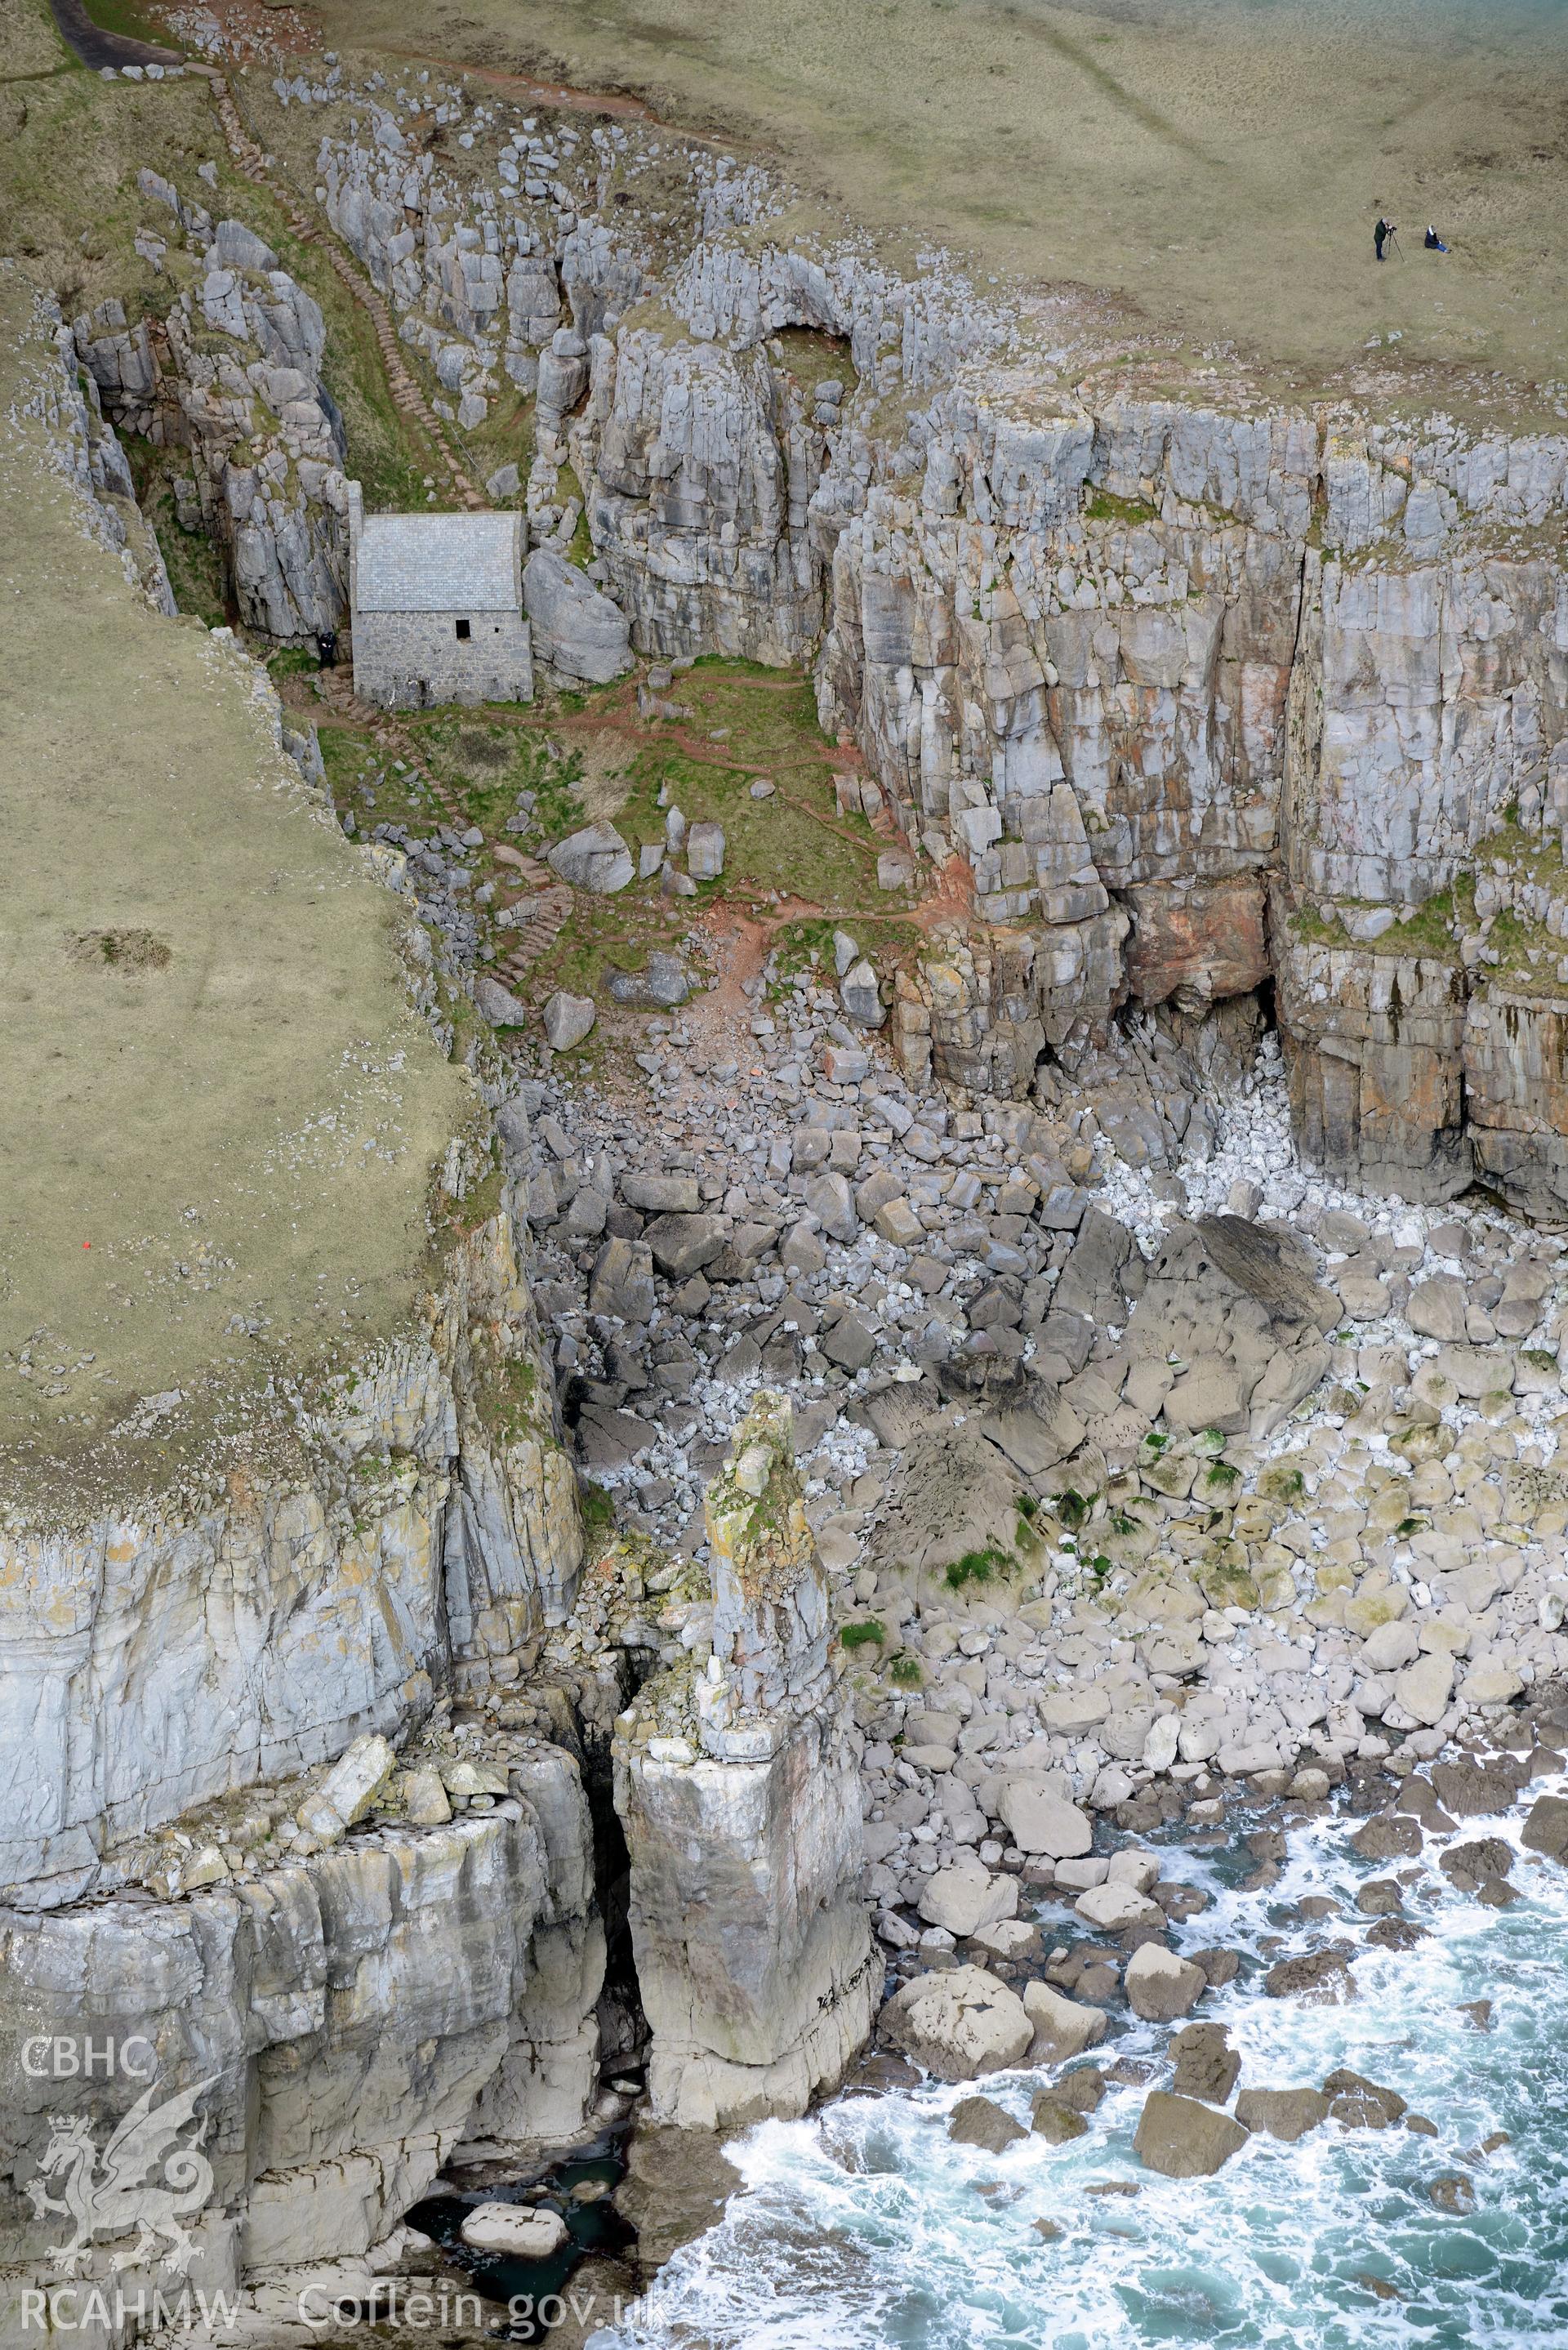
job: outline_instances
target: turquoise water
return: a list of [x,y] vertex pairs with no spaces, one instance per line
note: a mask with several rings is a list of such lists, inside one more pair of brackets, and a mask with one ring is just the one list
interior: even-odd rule
[[[1406,1865],[1366,1866],[1345,1843],[1355,1822],[1336,1816],[1293,1834],[1281,1878],[1266,1891],[1241,1891],[1236,1855],[1168,1853],[1166,1874],[1204,1883],[1215,1903],[1173,1937],[1178,1948],[1226,1944],[1250,1954],[1241,1977],[1199,2011],[1229,2025],[1245,2085],[1314,2085],[1341,2064],[1395,2088],[1438,2126],[1438,2137],[1324,2126],[1293,2147],[1257,2135],[1215,2178],[1170,2182],[1144,2170],[1131,2149],[1145,2088],[1112,2088],[1080,2141],[1055,2149],[1033,2137],[998,2157],[950,2144],[943,2117],[966,2089],[932,2088],[840,2102],[805,2122],[763,2124],[731,2149],[745,2181],[717,2229],[676,2256],[629,2324],[592,2336],[596,2350],[1131,2350],[1147,2345],[1343,2350],[1411,2345],[1428,2350],[1563,2350],[1568,2333],[1568,1871],[1521,1853],[1512,1876],[1522,1898],[1503,1912],[1482,1908],[1429,1868],[1406,1911],[1431,1933],[1408,1952],[1368,1950],[1355,1961],[1359,1997],[1339,2008],[1268,1999],[1257,1981],[1262,1964],[1332,1936],[1362,1939],[1355,1886]],[[1014,2073],[981,2085],[1024,2122],[1045,2074]],[[1282,1925],[1280,1912],[1310,1893],[1340,1899],[1348,1915],[1318,1926]],[[1458,2217],[1433,2205],[1430,2182],[1459,2173],[1470,2178],[1476,2208]],[[1165,2032],[1137,2024],[1095,2055],[1157,2057]],[[1512,1819],[1469,1825],[1518,1844],[1524,1804]],[[1460,2008],[1490,1998],[1492,2029],[1481,2030]],[[1114,2181],[1138,2187],[1136,2197],[1086,2191]],[[1500,2131],[1511,2143],[1483,2156],[1480,2142]],[[1061,2228],[1060,2241],[1042,2241],[1037,2220]]]

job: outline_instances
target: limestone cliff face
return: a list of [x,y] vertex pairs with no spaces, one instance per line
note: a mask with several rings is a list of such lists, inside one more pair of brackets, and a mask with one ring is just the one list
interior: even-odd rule
[[452,1248],[418,1328],[386,1347],[300,1415],[300,1458],[295,1473],[260,1473],[236,1457],[222,1496],[198,1511],[161,1500],[105,1513],[82,1529],[13,1528],[0,1534],[0,1898],[20,1907],[53,1906],[114,1879],[136,1841],[197,1802],[324,1761],[368,1729],[396,1734],[427,1711],[435,1688],[514,1680],[570,1604],[582,1548],[572,1469],[550,1430],[552,1398],[506,1214],[489,1215]]
[[[432,1829],[372,1828],[309,1860],[162,1904],[124,1895],[29,1920],[0,1916],[0,2033],[10,2083],[0,2199],[0,2337],[27,2339],[19,2294],[50,2272],[47,2249],[72,2231],[69,2213],[30,2211],[20,2189],[38,2173],[57,2198],[61,2179],[47,2168],[49,2136],[75,2114],[102,2144],[148,2080],[159,2104],[195,2092],[213,2178],[189,2223],[197,2248],[190,2280],[210,2292],[257,2287],[300,2263],[354,2261],[385,2238],[462,2141],[536,2142],[578,2126],[591,2088],[604,1937],[594,1910],[590,1822],[576,1764],[565,1752],[545,1746],[510,1771],[512,1791],[488,1812]],[[24,2049],[79,2048],[88,2032],[97,2047],[131,2048],[125,2074],[59,2078]],[[110,2278],[135,2227],[103,2230],[76,2273],[78,2286]],[[120,2273],[128,2302],[158,2273],[158,2246]]]
[[630,1922],[644,2012],[653,2034],[648,2085],[652,2119],[717,2128],[774,2114],[801,2114],[818,2087],[834,2085],[870,2028],[882,1973],[857,1889],[861,1860],[858,1737],[829,1663],[826,1587],[803,1511],[786,1402],[764,1395],[738,1429],[731,1461],[710,1492],[707,1511],[713,1595],[712,1651],[693,1678],[675,1673],[652,1681],[617,1727],[615,1794],[630,1856]]
[[161,227],[142,231],[138,246],[171,281],[164,315],[129,321],[122,305],[112,300],[74,320],[76,352],[114,419],[160,446],[186,452],[190,471],[173,477],[180,525],[213,536],[224,550],[242,619],[285,643],[336,629],[344,605],[347,570],[347,497],[342,421],[321,380],[327,329],[319,308],[258,236],[236,219],[217,222],[151,172],[142,172],[140,190]]
[[[1003,362],[982,319],[960,341],[886,332],[879,287],[846,268],[833,287],[772,255],[751,266],[711,244],[687,260],[673,293],[691,331],[625,329],[595,344],[592,389],[570,439],[597,546],[639,646],[659,653],[721,648],[775,660],[814,653],[824,723],[857,742],[898,828],[916,852],[966,860],[982,922],[951,1017],[924,1024],[940,1074],[975,1092],[1025,1093],[1043,1053],[1071,1064],[1108,1039],[1122,1008],[1171,1006],[1193,1015],[1275,979],[1304,1150],[1355,1181],[1432,1198],[1461,1189],[1477,1165],[1532,1211],[1561,1213],[1563,1136],[1552,1089],[1509,1084],[1498,1035],[1526,1040],[1511,1057],[1550,1066],[1568,889],[1559,889],[1568,769],[1568,573],[1561,556],[1568,435],[1473,438],[1444,424],[1409,432],[1310,413],[1068,390],[1050,367]],[[1494,946],[1451,894],[1493,859],[1527,892],[1525,965],[1493,981]],[[767,336],[786,324],[842,334],[867,380],[810,413],[788,358]],[[1366,948],[1440,896],[1415,994]],[[1307,930],[1337,941],[1329,1011]],[[896,379],[902,420],[877,430]]]
[[[537,391],[530,524],[570,536],[582,494],[600,581],[626,611],[636,648],[657,656],[718,651],[814,664],[824,724],[858,744],[887,811],[916,857],[963,860],[979,920],[961,990],[930,976],[908,1029],[916,1057],[970,1091],[1024,1095],[1043,1055],[1071,1069],[1116,1038],[1127,1010],[1165,1007],[1189,1021],[1276,981],[1303,1147],[1354,1180],[1440,1197],[1482,1163],[1520,1204],[1559,1200],[1563,1127],[1551,1100],[1511,1098],[1495,1040],[1523,1035],[1525,1060],[1550,1064],[1568,891],[1559,888],[1568,773],[1568,568],[1562,560],[1568,433],[1405,422],[1370,380],[1310,408],[1266,402],[1241,370],[1106,361],[1103,327],[1069,301],[980,293],[935,255],[906,278],[851,238],[794,241],[771,227],[788,198],[765,174],[691,153],[686,207],[640,209],[637,134],[545,125],[508,138],[487,177],[455,179],[378,102],[372,137],[326,135],[318,161],[327,212],[477,416],[504,369]],[[1394,987],[1372,952],[1380,927],[1438,901],[1419,940],[1421,1007],[1414,1027],[1355,1009]],[[1535,899],[1524,941],[1500,940],[1464,894],[1479,868],[1500,864]],[[1314,954],[1331,943],[1346,1017],[1324,1015]],[[1428,1030],[1445,988],[1469,1046]]]

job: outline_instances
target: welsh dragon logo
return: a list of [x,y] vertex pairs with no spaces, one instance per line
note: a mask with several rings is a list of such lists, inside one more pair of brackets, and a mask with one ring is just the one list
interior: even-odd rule
[[[181,2133],[195,2121],[194,2106],[218,2076],[214,2075],[154,2107],[151,2085],[115,2128],[100,2157],[87,2116],[55,2120],[37,2173],[25,2187],[39,2218],[59,2212],[74,2224],[70,2240],[48,2250],[57,2275],[72,2276],[95,2241],[137,2233],[134,2246],[111,2256],[115,2272],[145,2262],[164,2243],[161,2265],[183,2275],[198,2246],[183,2221],[202,2210],[213,2191],[213,2166],[199,2149],[207,2125],[196,2122],[194,2136],[182,2143]],[[64,2180],[61,2195],[49,2194],[47,2182]]]

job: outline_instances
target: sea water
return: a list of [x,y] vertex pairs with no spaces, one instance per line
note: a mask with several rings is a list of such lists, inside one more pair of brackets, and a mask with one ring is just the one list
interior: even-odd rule
[[[1198,2012],[1228,2026],[1245,2086],[1315,2086],[1342,2065],[1397,2090],[1438,2135],[1324,2126],[1293,2146],[1257,2134],[1214,2178],[1170,2181],[1143,2168],[1132,2141],[1147,2087],[1165,2083],[1167,2029],[1135,2022],[1092,2054],[1098,2063],[1139,2056],[1155,2066],[1147,2085],[1112,2087],[1081,2138],[1059,2148],[1033,2137],[995,2156],[949,2140],[945,2117],[977,2085],[1026,2124],[1044,2071],[836,2101],[807,2120],[761,2124],[729,2149],[742,2178],[717,2227],[676,2255],[627,2323],[591,2336],[594,2350],[1135,2350],[1135,2345],[1279,2345],[1279,2350],[1469,2349],[1563,2350],[1568,2344],[1568,1869],[1523,1850],[1519,1838],[1530,1801],[1564,1783],[1535,1781],[1511,1816],[1464,1824],[1467,1835],[1502,1835],[1515,1848],[1513,1907],[1484,1908],[1428,1866],[1406,1893],[1406,1915],[1428,1931],[1408,1950],[1365,1947],[1356,1887],[1415,1864],[1361,1862],[1347,1842],[1357,1821],[1338,1810],[1293,1829],[1277,1881],[1249,1891],[1244,1816],[1230,1846],[1205,1855],[1163,1845],[1164,1875],[1203,1885],[1212,1904],[1171,1935],[1178,1950],[1226,1945],[1243,1954],[1241,1974]],[[1335,2006],[1267,1996],[1261,1975],[1276,1960],[1336,1939],[1355,1944],[1354,1999]],[[1334,1899],[1342,1917],[1307,1924],[1286,1914],[1314,1893]],[[1456,2213],[1433,2201],[1434,2181],[1466,2181],[1475,2208]],[[1071,1914],[1044,1902],[1045,1947],[1073,1939]]]

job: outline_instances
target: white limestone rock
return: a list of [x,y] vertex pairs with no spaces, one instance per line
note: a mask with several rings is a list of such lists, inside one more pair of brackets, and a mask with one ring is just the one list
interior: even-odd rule
[[595,684],[607,683],[632,666],[627,620],[620,608],[552,547],[536,547],[524,563],[523,577],[524,603],[532,627],[535,656],[564,677]]
[[992,1875],[971,1851],[962,1851],[949,1868],[940,1869],[925,1880],[919,1905],[919,1914],[930,1923],[943,1927],[961,1939],[1001,1919],[1014,1918],[1018,1910],[1018,1878],[1000,1872]]
[[547,861],[564,881],[598,894],[617,894],[635,879],[636,868],[628,845],[612,825],[604,820],[580,829],[549,849]]
[[1026,1854],[1058,1859],[1082,1856],[1092,1851],[1093,1825],[1085,1812],[1063,1797],[1042,1787],[1038,1782],[1023,1776],[1008,1780],[1002,1792],[999,1814],[1019,1848]]
[[546,1041],[557,1052],[571,1050],[591,1033],[597,1020],[597,1008],[592,997],[575,995],[558,989],[547,1001],[544,1009],[543,1021]]
[[878,2033],[939,2079],[956,2083],[979,2078],[1019,2063],[1032,2045],[1035,2031],[1023,2002],[997,1977],[976,1966],[961,1966],[919,1976],[894,1994],[880,2012]]
[[460,2231],[463,2241],[474,2249],[522,2260],[544,2260],[559,2249],[568,2237],[566,2221],[558,2213],[547,2208],[490,2201],[474,2207],[463,2219]]
[[296,1814],[300,1825],[325,1845],[339,1841],[348,1828],[363,1819],[387,1791],[398,1765],[395,1752],[384,1736],[368,1736],[354,1741],[332,1767],[317,1790]]

